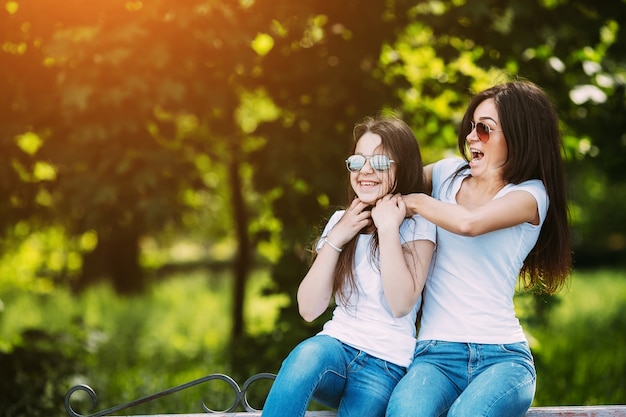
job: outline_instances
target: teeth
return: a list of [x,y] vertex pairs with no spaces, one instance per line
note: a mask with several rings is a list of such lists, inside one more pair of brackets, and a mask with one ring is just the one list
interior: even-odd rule
[[484,153],[483,152],[479,150],[474,148],[470,148],[470,150],[473,162],[474,161],[478,161],[482,159],[484,155]]
[[377,183],[371,182],[361,182],[361,185],[366,186],[372,186],[376,184]]

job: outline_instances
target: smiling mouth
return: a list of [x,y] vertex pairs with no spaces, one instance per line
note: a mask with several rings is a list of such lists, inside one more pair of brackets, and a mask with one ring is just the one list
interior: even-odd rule
[[378,185],[378,183],[371,181],[363,181],[359,182],[359,184],[360,186],[369,187]]
[[470,149],[472,160],[477,161],[481,160],[484,156],[484,154],[483,152],[476,149]]

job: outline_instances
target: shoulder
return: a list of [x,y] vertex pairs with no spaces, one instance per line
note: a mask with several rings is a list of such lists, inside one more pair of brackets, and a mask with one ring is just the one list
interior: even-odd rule
[[[455,178],[454,174],[463,166],[467,165],[466,161],[458,157],[446,158],[441,160],[434,164],[432,174],[432,196],[439,199],[443,190],[445,184],[452,185],[452,182]],[[464,178],[469,171],[467,172],[461,172],[461,174],[458,178]]]
[[467,164],[466,161],[458,157],[451,157],[449,158],[445,158],[439,161],[434,164],[434,171],[441,173],[445,173],[450,174],[454,172],[462,166]]
[[504,195],[516,191],[524,191],[528,193],[533,197],[537,204],[537,209],[542,223],[545,218],[549,205],[549,199],[544,185],[542,181],[537,179],[531,179],[518,184],[508,184],[502,191]]
[[518,184],[509,184],[503,189],[504,193],[509,193],[515,191],[524,191],[528,192],[533,195],[536,200],[547,200],[547,193],[544,185],[542,181],[537,179],[531,179]]
[[418,214],[416,214],[405,219],[401,225],[400,229],[401,239],[402,243],[418,240],[428,240],[434,242],[436,241],[436,227],[434,224]]
[[450,178],[458,169],[467,164],[467,162],[460,158],[454,157],[452,158],[446,158],[439,161],[434,164],[433,169],[433,182],[441,182],[448,178]]

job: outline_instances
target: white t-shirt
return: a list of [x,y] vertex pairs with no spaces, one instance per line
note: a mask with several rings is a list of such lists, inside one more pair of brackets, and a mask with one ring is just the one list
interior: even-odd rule
[[[473,237],[457,235],[437,226],[437,247],[433,260],[434,266],[425,286],[423,312],[418,340],[439,340],[457,342],[493,344],[505,344],[526,341],[522,328],[515,314],[513,299],[520,270],[526,257],[535,244],[548,209],[548,198],[541,180],[529,180],[517,185],[508,183],[493,199],[499,198],[512,191],[525,190],[537,200],[540,224],[536,226],[529,223],[525,223]],[[433,196],[443,202],[456,204],[456,197],[462,182],[469,174],[469,167],[452,180],[453,173],[466,162],[456,158],[442,160],[436,164],[433,173]]]
[[[409,314],[399,318],[395,318],[385,298],[381,277],[377,264],[370,257],[371,234],[359,234],[355,256],[355,275],[357,291],[349,297],[345,306],[336,299],[337,305],[334,310],[332,319],[327,322],[319,334],[329,335],[354,348],[365,352],[373,356],[407,368],[412,361],[416,340],[416,315],[421,302],[421,297]],[[404,220],[400,227],[401,244],[417,240],[428,240],[434,243],[436,238],[434,225],[420,216],[416,215]],[[326,237],[345,211],[341,210],[334,213],[327,224],[322,235]],[[322,248],[320,242],[318,249]]]

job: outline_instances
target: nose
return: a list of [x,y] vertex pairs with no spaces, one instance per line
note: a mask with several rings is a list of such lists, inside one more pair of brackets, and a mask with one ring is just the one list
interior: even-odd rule
[[480,139],[479,139],[476,131],[476,127],[474,126],[466,136],[466,141],[469,142],[473,142],[480,141]]
[[370,164],[370,158],[366,158],[366,160],[363,166],[359,172],[364,173],[362,172],[369,173],[374,172],[374,170]]

